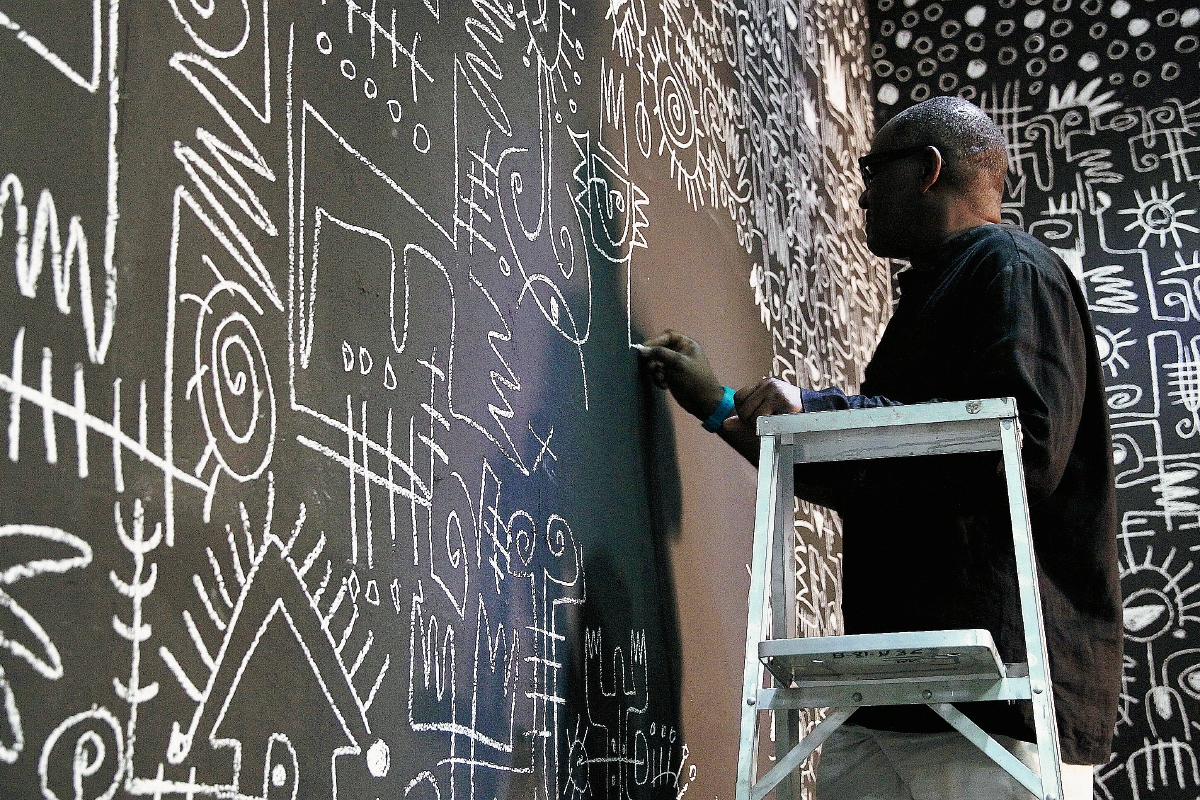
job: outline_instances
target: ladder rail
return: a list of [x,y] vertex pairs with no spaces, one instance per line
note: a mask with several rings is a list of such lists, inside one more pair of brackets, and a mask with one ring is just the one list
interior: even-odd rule
[[1021,430],[1019,420],[1015,418],[1000,420],[1003,460],[1010,517],[1014,539],[1014,554],[1026,649],[1026,661],[1034,711],[1034,723],[1043,780],[1048,768],[1051,772],[1053,793],[1045,791],[1041,796],[1059,798],[1063,796],[1061,781],[1061,758],[1040,595],[1020,445]]
[[[859,705],[895,703],[897,696],[927,705],[1040,799],[1055,800],[1062,797],[1060,753],[1020,447],[1021,431],[1014,398],[991,399],[804,414],[759,417],[760,455],[744,676],[736,800],[759,800],[775,788],[779,800],[791,800],[800,794],[793,772]],[[796,637],[795,600],[788,588],[796,581],[791,546],[794,535],[794,464],[985,451],[1001,451],[1012,531],[1027,661],[999,680],[960,683],[957,689],[930,691],[896,680],[866,700],[858,691],[851,702],[839,701],[835,710],[806,737],[798,741],[798,708],[808,707],[819,692],[814,686],[764,688],[758,645],[768,631]],[[949,703],[993,699],[1032,699],[1040,774],[1035,773]],[[767,711],[775,713],[776,764],[757,784],[758,713]],[[770,617],[764,612],[770,590]]]
[[758,643],[763,637],[764,608],[767,586],[767,562],[774,530],[774,513],[777,505],[775,476],[780,460],[774,436],[763,436],[761,440],[754,534],[748,603],[747,635],[741,703],[739,750],[735,794],[738,800],[749,800],[756,777],[758,745],[757,714],[758,690],[762,683],[763,666],[758,659]]
[[[792,445],[781,443],[777,445],[777,474],[774,481],[774,516],[770,529],[773,533],[769,550],[771,632],[780,631],[789,639],[797,636],[797,621],[794,588],[797,584],[793,546],[794,537],[785,535],[785,531],[794,531],[795,519],[794,478],[794,454]],[[772,712],[777,768],[800,743],[799,709],[784,709]],[[780,778],[776,791],[777,800],[799,800],[799,780],[792,777],[789,770]]]

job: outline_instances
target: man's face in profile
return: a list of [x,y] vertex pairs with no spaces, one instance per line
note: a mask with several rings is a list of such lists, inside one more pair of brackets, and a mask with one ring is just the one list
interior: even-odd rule
[[905,258],[909,256],[913,238],[913,227],[917,218],[914,209],[919,196],[915,189],[919,175],[921,147],[896,146],[885,127],[876,137],[868,154],[861,161],[865,187],[858,204],[865,210],[865,225],[867,244],[871,252],[882,257]]

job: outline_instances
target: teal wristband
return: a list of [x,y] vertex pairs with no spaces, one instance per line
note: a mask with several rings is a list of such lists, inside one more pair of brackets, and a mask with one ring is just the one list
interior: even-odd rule
[[734,407],[734,391],[731,387],[723,386],[724,395],[721,401],[708,418],[702,423],[702,427],[706,430],[712,432],[718,431],[721,427],[725,419],[729,417]]

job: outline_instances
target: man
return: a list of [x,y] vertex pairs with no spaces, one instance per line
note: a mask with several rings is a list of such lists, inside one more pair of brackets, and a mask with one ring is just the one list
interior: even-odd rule
[[[1091,798],[1091,765],[1108,762],[1120,688],[1121,630],[1113,463],[1102,373],[1086,302],[1064,263],[1031,236],[999,224],[1007,160],[1003,134],[983,111],[962,99],[938,96],[899,113],[878,132],[862,165],[867,245],[878,256],[910,260],[911,268],[900,277],[901,298],[865,374],[861,395],[848,396],[836,388],[814,391],[767,378],[728,396],[695,341],[671,330],[646,343],[641,353],[652,380],[752,461],[756,458],[755,420],[762,415],[1007,396],[1016,397],[1024,436],[1023,455],[1068,797]],[[834,507],[843,515],[844,626],[846,633],[989,628],[1005,661],[1025,660],[1009,523],[995,453],[808,467],[797,473],[797,495]],[[1027,798],[1029,794],[927,708],[910,706],[862,709],[825,744],[816,782],[819,800],[850,798]],[[964,704],[962,710],[1030,766],[1037,762],[1029,703]]]

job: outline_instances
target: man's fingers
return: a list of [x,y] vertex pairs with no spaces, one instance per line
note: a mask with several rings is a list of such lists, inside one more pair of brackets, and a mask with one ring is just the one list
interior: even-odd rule
[[763,413],[761,410],[772,389],[770,379],[764,379],[740,390],[744,393],[740,401],[735,392],[735,408],[740,421],[749,426],[759,414]]
[[665,365],[672,368],[677,367],[687,358],[687,356],[669,347],[660,345],[656,346],[644,345],[640,352],[641,356],[650,364]]
[[699,348],[695,340],[677,331],[669,329],[646,341],[643,346],[651,349],[664,348],[687,355],[695,355]]

